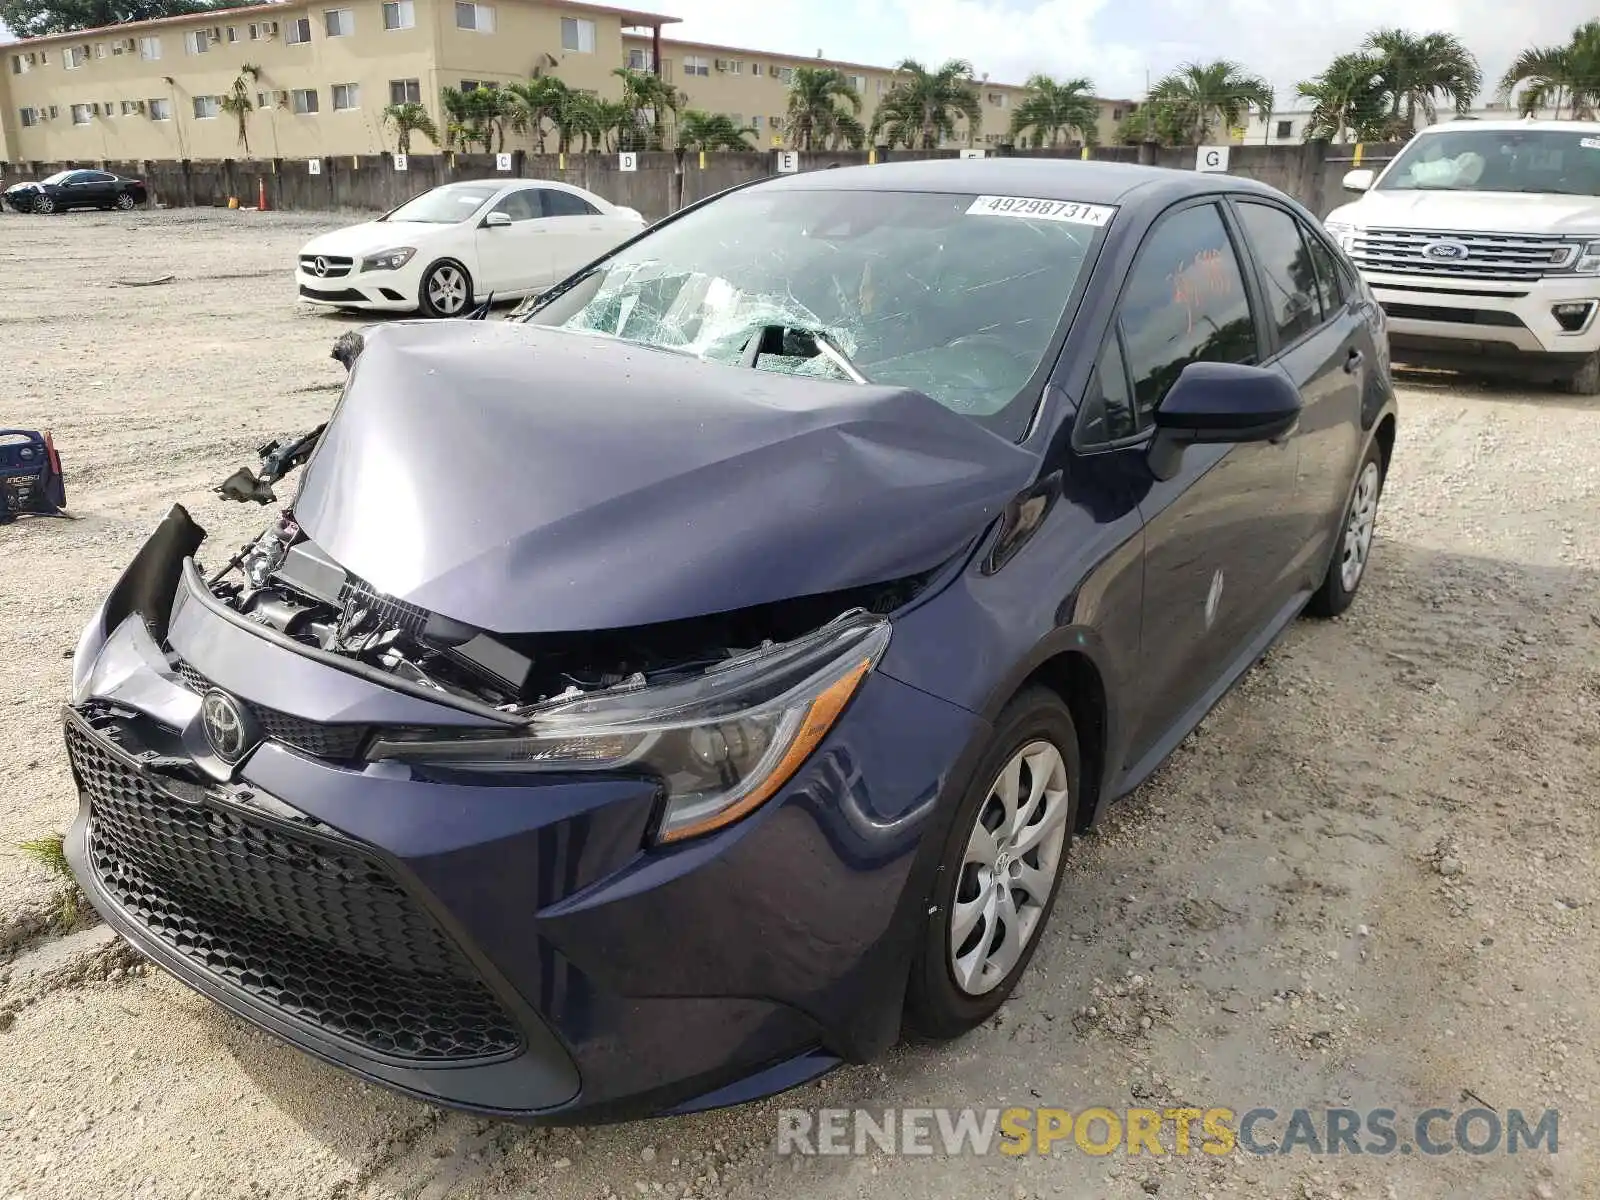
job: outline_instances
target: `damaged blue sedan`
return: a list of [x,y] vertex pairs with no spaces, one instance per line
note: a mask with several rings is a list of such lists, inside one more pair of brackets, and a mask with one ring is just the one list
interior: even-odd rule
[[1074,836],[1149,775],[1300,612],[1340,613],[1364,580],[1397,422],[1381,310],[1313,216],[1274,190],[1240,179],[1098,163],[1002,159],[894,164],[776,178],[716,196],[658,224],[503,321],[399,322],[368,334],[326,427],[269,449],[273,468],[235,497],[276,503],[270,482],[299,465],[295,492],[261,536],[234,554],[176,506],[136,556],[83,633],[63,722],[81,807],[66,847],[75,874],[105,919],[152,961],[237,1015],[360,1077],[445,1105],[533,1121],[593,1121],[691,1111],[760,1097],[881,1053],[906,1032],[952,1039],[994,1014],[1047,934]]

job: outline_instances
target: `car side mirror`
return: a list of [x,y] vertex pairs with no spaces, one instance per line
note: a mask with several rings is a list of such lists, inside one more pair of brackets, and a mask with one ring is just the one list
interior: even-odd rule
[[511,217],[506,212],[492,212],[486,216],[483,223],[485,228],[492,228],[509,227],[513,223]]
[[1359,168],[1347,172],[1343,178],[1342,185],[1345,190],[1356,192],[1365,192],[1371,188],[1375,180],[1375,171],[1369,168]]
[[1153,415],[1157,434],[1150,448],[1150,468],[1158,479],[1170,479],[1177,473],[1185,447],[1192,444],[1244,443],[1282,440],[1297,426],[1302,409],[1301,396],[1289,378],[1277,369],[1222,362],[1194,362],[1185,367]]

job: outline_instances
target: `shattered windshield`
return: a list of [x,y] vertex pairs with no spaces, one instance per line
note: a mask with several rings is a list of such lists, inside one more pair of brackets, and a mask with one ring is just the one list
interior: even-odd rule
[[823,378],[912,388],[1016,438],[1027,428],[1032,405],[1013,405],[1043,360],[1091,252],[1115,209],[1057,201],[969,194],[798,190],[738,192],[663,226],[609,258],[527,316],[535,323],[622,340],[730,365]]
[[1379,190],[1436,190],[1493,192],[1520,192],[1590,196],[1600,195],[1600,138],[1583,131],[1487,129],[1424,133],[1405,149],[1377,185]]
[[477,184],[469,183],[441,186],[414,198],[388,214],[383,220],[393,222],[435,223],[450,224],[465,220],[500,190],[500,184]]

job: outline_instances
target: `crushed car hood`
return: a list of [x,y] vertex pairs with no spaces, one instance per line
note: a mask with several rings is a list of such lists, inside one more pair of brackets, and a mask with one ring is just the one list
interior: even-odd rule
[[525,633],[618,628],[702,615],[900,578],[936,567],[976,534],[1038,473],[1036,456],[916,391],[773,374],[526,324],[440,322],[393,325],[373,331],[302,479],[293,509],[300,526],[333,559],[381,593],[492,632]]

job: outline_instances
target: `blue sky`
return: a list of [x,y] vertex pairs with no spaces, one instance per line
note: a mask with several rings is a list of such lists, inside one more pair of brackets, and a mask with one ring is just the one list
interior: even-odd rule
[[1457,33],[1480,59],[1487,77],[1497,80],[1518,50],[1529,44],[1565,43],[1574,27],[1596,13],[1592,0],[1538,0],[1519,6],[1491,0],[1216,0],[870,0],[643,0],[639,7],[684,18],[667,35],[773,50],[822,52],[831,57],[886,64],[906,56],[935,61],[961,55],[996,81],[1021,83],[1033,71],[1092,78],[1100,95],[1136,98],[1143,94],[1147,72],[1152,81],[1181,62],[1226,57],[1246,64],[1278,87],[1281,106],[1291,101],[1294,83],[1319,71],[1334,54],[1355,48],[1367,31],[1385,24]]
[[1228,58],[1244,63],[1276,86],[1280,108],[1292,105],[1294,83],[1319,71],[1333,55],[1356,47],[1367,30],[1396,23],[1418,31],[1444,30],[1460,35],[1481,61],[1487,79],[1495,80],[1525,45],[1564,43],[1576,25],[1595,14],[1593,0],[1535,0],[1521,8],[1496,0],[1213,0],[1199,4],[1182,0],[761,0],[639,0],[634,7],[684,18],[667,35],[789,53],[822,51],[830,57],[887,65],[907,56],[934,62],[961,55],[996,81],[1020,83],[1034,71],[1091,78],[1101,96],[1138,98],[1151,80],[1185,61]]

